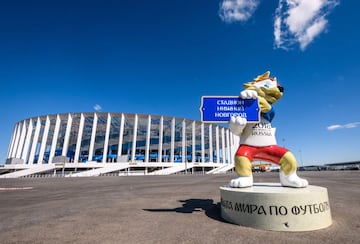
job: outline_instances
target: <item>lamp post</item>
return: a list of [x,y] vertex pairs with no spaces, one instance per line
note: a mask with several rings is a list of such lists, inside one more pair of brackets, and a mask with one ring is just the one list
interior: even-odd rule
[[302,168],[303,168],[303,163],[302,156],[302,152],[303,151],[299,150],[300,158],[300,160]]

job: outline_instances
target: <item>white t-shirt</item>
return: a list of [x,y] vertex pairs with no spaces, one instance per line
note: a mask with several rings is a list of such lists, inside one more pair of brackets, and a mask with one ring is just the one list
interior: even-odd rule
[[240,144],[244,144],[252,146],[265,146],[276,145],[276,143],[275,132],[276,128],[272,128],[271,123],[267,120],[263,118],[261,118],[260,122],[255,124],[251,123],[248,123],[245,127],[240,137]]

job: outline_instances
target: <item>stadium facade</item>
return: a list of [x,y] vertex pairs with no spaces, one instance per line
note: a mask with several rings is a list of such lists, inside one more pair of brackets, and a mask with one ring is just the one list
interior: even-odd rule
[[108,173],[141,172],[145,174],[164,174],[193,171],[199,167],[203,170],[214,172],[232,168],[233,164],[233,156],[238,144],[238,137],[232,134],[229,129],[221,126],[188,119],[156,115],[96,112],[94,113],[77,113],[55,114],[34,117],[23,120],[15,124],[8,151],[6,162],[1,177],[18,177],[56,172],[57,168],[62,168],[62,173],[66,175],[79,176],[88,176]]

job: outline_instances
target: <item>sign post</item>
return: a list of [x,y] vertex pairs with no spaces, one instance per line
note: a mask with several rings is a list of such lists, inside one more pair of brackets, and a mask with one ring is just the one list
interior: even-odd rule
[[240,116],[246,118],[249,123],[256,123],[260,121],[260,111],[257,99],[243,99],[238,96],[203,96],[202,98],[200,110],[201,112],[201,121],[211,123],[228,123],[232,116]]

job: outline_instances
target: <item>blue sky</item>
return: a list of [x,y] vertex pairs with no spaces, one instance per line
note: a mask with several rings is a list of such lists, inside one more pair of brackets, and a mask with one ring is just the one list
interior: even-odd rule
[[69,1],[24,1],[0,1],[0,101],[2,106],[0,121],[0,163],[5,160],[14,124],[23,119],[46,114],[93,111],[156,114],[200,120],[200,108],[201,95],[238,95],[242,89],[242,84],[269,70],[285,88],[284,97],[275,105],[276,115],[272,125],[277,127],[278,144],[283,145],[293,151],[300,164],[308,165],[360,160],[360,116],[359,107],[360,35],[357,29],[359,1],[294,0],[290,1],[249,0],[245,1],[169,0]]

